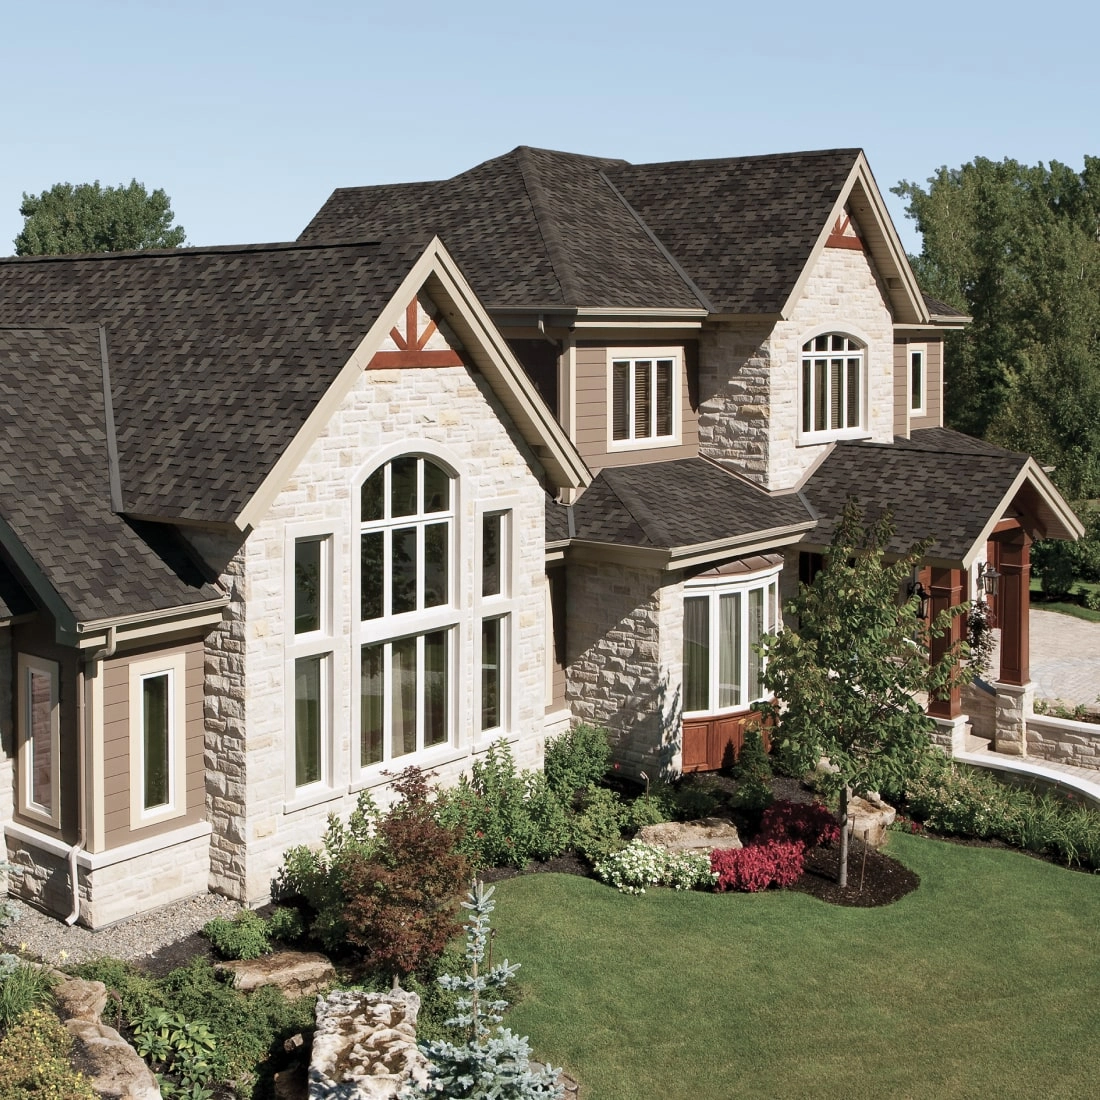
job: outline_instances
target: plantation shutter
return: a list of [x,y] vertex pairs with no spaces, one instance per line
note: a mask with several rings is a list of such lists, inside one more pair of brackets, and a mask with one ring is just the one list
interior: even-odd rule
[[612,435],[614,440],[624,440],[629,438],[629,382],[630,364],[626,362],[614,362],[613,366],[612,389]]
[[656,416],[655,435],[660,436],[671,436],[673,432],[672,414],[673,400],[673,360],[659,360],[656,366]]

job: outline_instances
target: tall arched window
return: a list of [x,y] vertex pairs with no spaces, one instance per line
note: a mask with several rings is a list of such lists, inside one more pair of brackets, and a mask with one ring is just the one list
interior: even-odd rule
[[864,428],[865,348],[854,339],[838,332],[819,335],[804,343],[801,358],[801,397],[800,438],[824,440],[860,432]]
[[409,455],[391,459],[368,476],[360,491],[360,706],[359,767],[365,767],[445,744],[452,739],[452,695],[458,612],[454,589],[455,477],[442,466],[428,457]]

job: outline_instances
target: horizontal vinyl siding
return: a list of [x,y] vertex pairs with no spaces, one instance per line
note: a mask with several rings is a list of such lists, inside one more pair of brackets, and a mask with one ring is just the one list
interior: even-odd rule
[[904,342],[894,343],[894,382],[893,407],[894,435],[908,437],[909,432],[908,409],[909,394],[908,361],[908,344]]
[[[606,467],[698,457],[698,432],[697,411],[693,406],[689,377],[697,368],[694,347],[684,348],[681,359],[680,382],[681,441],[675,445],[609,451],[608,386],[608,347],[602,346],[578,346],[575,352],[576,372],[575,402],[576,406],[576,447],[593,472]],[[615,345],[615,351],[629,352],[630,345]],[[642,347],[662,346],[651,343]]]
[[[203,646],[201,640],[186,645],[158,651],[144,651],[126,655],[106,663],[104,670],[104,830],[106,848],[111,849],[148,837],[167,832],[204,818],[205,810],[203,668]],[[186,655],[185,681],[181,687],[184,692],[186,736],[186,813],[158,823],[132,828],[130,820],[130,755],[129,676],[131,663],[144,662],[161,653],[166,655],[183,651]]]

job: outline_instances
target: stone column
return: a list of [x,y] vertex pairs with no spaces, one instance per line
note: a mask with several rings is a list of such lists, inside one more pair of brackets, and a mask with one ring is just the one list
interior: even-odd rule
[[[933,566],[931,570],[931,588],[930,614],[933,621],[944,611],[959,606],[963,601],[963,569]],[[960,687],[954,687],[942,697],[934,696],[929,701],[928,714],[934,718],[950,720],[952,724],[962,715]],[[933,637],[930,642],[931,660],[933,664],[941,660],[951,648],[962,640],[963,621],[961,615],[955,615],[952,619],[949,629],[939,637]]]

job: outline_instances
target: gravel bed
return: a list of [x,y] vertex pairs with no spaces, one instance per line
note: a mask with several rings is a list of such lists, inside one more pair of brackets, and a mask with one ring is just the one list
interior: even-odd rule
[[7,950],[49,963],[71,965],[98,957],[109,956],[135,962],[147,959],[163,948],[193,935],[208,921],[218,916],[231,917],[241,908],[239,904],[213,893],[171,904],[94,932],[78,925],[69,926],[61,919],[49,916],[19,901],[11,901],[19,914],[19,919],[0,931],[0,939]]

